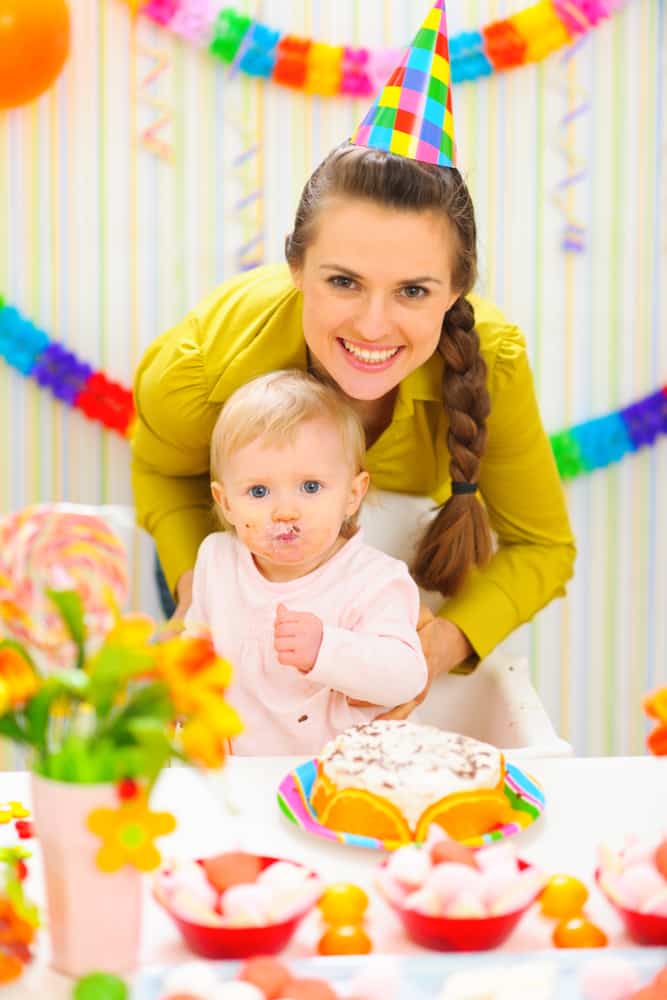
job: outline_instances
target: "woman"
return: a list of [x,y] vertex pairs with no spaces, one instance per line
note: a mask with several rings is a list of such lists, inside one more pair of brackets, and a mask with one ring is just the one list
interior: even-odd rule
[[[136,377],[137,427],[133,442],[133,478],[139,522],[154,536],[170,588],[177,596],[176,617],[182,618],[190,603],[192,571],[199,543],[213,528],[208,477],[210,435],[222,402],[242,383],[277,368],[310,368],[337,383],[361,419],[366,432],[370,478],[377,488],[429,496],[443,506],[421,542],[412,572],[418,583],[449,596],[438,617],[425,623],[420,633],[432,677],[451,669],[472,654],[483,656],[563,590],[572,571],[575,549],[559,477],[538,412],[523,337],[491,305],[468,295],[476,277],[476,236],[472,202],[458,170],[433,167],[375,150],[346,145],[335,150],[308,180],[285,248],[289,267],[262,267],[226,282],[176,327],[149,347]],[[497,538],[497,550],[491,555],[489,520]]]

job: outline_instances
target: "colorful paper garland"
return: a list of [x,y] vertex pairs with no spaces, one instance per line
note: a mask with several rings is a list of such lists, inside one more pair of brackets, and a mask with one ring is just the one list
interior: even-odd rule
[[[92,368],[27,320],[14,308],[7,305],[0,295],[0,355],[12,367],[27,377],[31,377],[63,402],[83,411],[87,417],[126,437],[130,437],[135,413],[131,390],[109,379],[101,371],[93,372]],[[626,454],[645,446],[653,445],[659,436],[667,433],[667,383],[663,388],[618,411],[571,427],[550,436],[550,441],[560,476],[568,480],[619,461]]]
[[[243,73],[311,94],[326,96],[370,97],[378,91],[400,58],[400,50],[376,50],[355,46],[336,46],[291,34],[284,34],[227,5],[215,11],[211,0],[125,0],[133,13],[139,13],[196,45],[206,47],[214,56]],[[541,60],[591,30],[621,7],[628,0],[540,0],[510,17],[489,23],[477,31],[460,33],[449,38],[452,79],[454,83],[475,79]]]

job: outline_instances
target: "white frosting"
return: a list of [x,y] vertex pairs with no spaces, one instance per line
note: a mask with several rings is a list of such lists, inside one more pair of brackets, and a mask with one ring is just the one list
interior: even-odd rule
[[445,796],[456,793],[498,787],[503,769],[501,754],[495,747],[469,737],[406,721],[381,720],[346,730],[327,743],[319,756],[323,773],[339,789],[354,788],[366,790],[387,799],[397,806],[413,829],[426,808]]

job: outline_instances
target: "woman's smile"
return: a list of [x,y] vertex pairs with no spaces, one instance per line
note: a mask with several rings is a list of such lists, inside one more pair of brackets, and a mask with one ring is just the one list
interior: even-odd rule
[[352,366],[363,370],[384,371],[392,365],[404,348],[400,346],[380,348],[339,337],[337,340]]

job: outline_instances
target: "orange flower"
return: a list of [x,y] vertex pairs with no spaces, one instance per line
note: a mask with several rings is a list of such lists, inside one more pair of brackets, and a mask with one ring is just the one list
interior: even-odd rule
[[659,756],[667,756],[667,687],[651,692],[644,696],[642,703],[643,710],[649,718],[657,720],[658,724],[649,734],[646,741],[647,746],[650,752]]
[[188,716],[196,713],[213,698],[222,700],[225,691],[231,679],[231,665],[217,656],[210,638],[185,638],[177,637],[161,644],[158,648],[156,666],[156,671],[168,687],[178,715]]
[[228,739],[242,731],[242,724],[235,710],[220,698],[217,702],[213,702],[185,723],[180,734],[182,749],[187,758],[197,765],[212,768],[220,767],[228,751]]
[[87,818],[87,828],[102,838],[103,842],[96,856],[96,865],[104,872],[115,872],[126,864],[132,865],[141,871],[150,871],[160,864],[160,855],[154,843],[155,838],[171,832],[175,829],[176,823],[173,816],[166,812],[151,812],[148,806],[146,792],[142,791],[131,799],[122,802],[117,809],[99,808],[92,811]]
[[4,714],[7,710],[21,708],[39,689],[39,679],[29,661],[13,646],[0,644],[0,714]]

